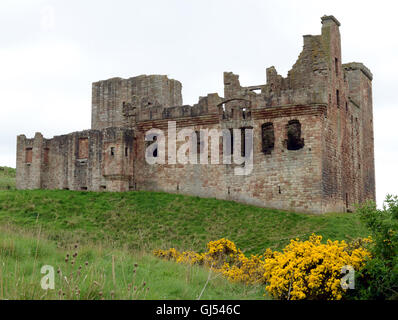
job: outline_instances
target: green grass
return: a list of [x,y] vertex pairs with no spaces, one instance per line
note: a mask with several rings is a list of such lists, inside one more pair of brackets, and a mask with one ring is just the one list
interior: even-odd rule
[[[222,277],[211,274],[209,284],[205,287],[209,274],[209,270],[201,267],[178,264],[170,261],[165,261],[143,252],[132,252],[125,248],[110,248],[95,244],[80,245],[75,249],[74,244],[62,245],[43,238],[38,227],[35,233],[22,232],[14,227],[2,226],[0,232],[0,299],[107,299],[150,299],[154,300],[169,299],[197,299],[205,286],[201,299],[264,299],[264,288],[259,286],[248,286],[238,283],[232,283]],[[41,268],[46,265],[54,266],[55,275],[55,290],[43,290],[40,285],[42,276]],[[77,257],[73,259],[72,255],[77,251]],[[70,257],[66,263],[65,258],[68,253]],[[76,260],[72,266],[72,260]]]
[[100,192],[87,192],[60,190],[51,190],[13,191],[0,191],[0,224],[11,223],[28,229],[37,224],[41,225],[44,233],[53,240],[65,239],[72,241],[79,239],[92,242],[98,241],[116,246],[123,244],[132,250],[147,250],[174,247],[180,250],[205,251],[207,242],[224,237],[233,241],[246,253],[263,253],[266,248],[281,249],[293,238],[307,238],[312,232],[329,239],[338,240],[369,236],[367,231],[355,213],[341,214],[311,215],[260,208],[228,201],[154,192],[141,191],[120,193]]
[[0,190],[10,190],[15,189],[15,183],[16,169],[7,167],[0,167]]
[[[140,191],[119,193],[103,192],[87,192],[60,190],[15,190],[15,169],[5,168],[0,171],[0,299],[75,299],[197,299],[209,275],[208,269],[202,267],[183,265],[161,260],[153,256],[151,250],[158,248],[167,249],[171,247],[184,251],[189,250],[204,252],[209,241],[226,238],[232,241],[246,254],[261,254],[268,248],[280,250],[293,238],[307,239],[312,233],[322,235],[324,239],[347,240],[369,236],[356,213],[316,215],[296,213],[255,207],[234,202],[173,194]],[[201,299],[263,299],[264,287],[231,283],[219,276],[209,282]],[[41,277],[40,268],[44,265],[51,265],[68,275],[74,274],[73,289],[56,275],[56,289],[45,293],[39,286]],[[73,254],[72,245],[79,242],[79,251],[75,266],[65,262],[66,253]],[[76,278],[77,267],[81,265],[84,276]],[[81,294],[76,296],[76,286]],[[63,290],[59,297],[59,288]],[[86,260],[89,267],[84,266]]]

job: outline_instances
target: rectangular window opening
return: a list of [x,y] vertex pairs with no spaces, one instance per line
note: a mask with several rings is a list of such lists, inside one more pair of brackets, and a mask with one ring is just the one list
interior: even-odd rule
[[243,157],[245,156],[246,142],[246,138],[245,129],[247,128],[241,128],[241,156]]
[[44,164],[48,164],[49,162],[49,148],[45,148],[44,150],[43,161],[44,159]]
[[234,151],[234,139],[233,130],[232,128],[228,130],[230,130],[230,139],[231,149],[230,147],[231,155],[232,155]]
[[274,148],[275,140],[273,123],[267,122],[269,123],[264,123],[261,128],[262,128],[262,152],[265,154],[271,154],[271,153]]
[[[153,157],[157,158],[158,156],[158,144],[155,150],[154,148],[153,155]],[[157,136],[154,136],[153,139],[154,142],[157,143]]]
[[32,148],[26,148],[25,162],[28,163],[32,163]]
[[88,157],[88,138],[79,138],[78,151],[78,158],[81,159],[87,159]]
[[304,147],[304,138],[301,137],[302,133],[301,132],[301,123],[297,120],[291,120],[288,122],[287,129],[287,138],[286,143],[288,151],[289,150],[298,150]]
[[196,137],[196,151],[197,155],[198,163],[200,162],[201,146],[201,142],[200,131],[195,131]]
[[338,58],[335,58],[335,69],[336,75],[337,77],[339,72],[338,63]]

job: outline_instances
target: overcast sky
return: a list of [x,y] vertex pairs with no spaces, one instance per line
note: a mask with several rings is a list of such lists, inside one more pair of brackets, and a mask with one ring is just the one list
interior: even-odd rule
[[320,17],[325,14],[335,16],[341,23],[343,63],[355,61],[364,63],[373,73],[376,179],[377,202],[380,206],[386,193],[398,194],[398,177],[396,162],[398,157],[397,122],[398,118],[397,101],[398,42],[396,18],[398,6],[396,1],[320,1],[200,0],[90,1],[0,0],[0,89],[1,105],[0,128],[0,165],[15,167],[16,135],[24,133],[30,138],[39,130],[46,138],[90,128],[91,102],[91,82],[118,76],[126,78],[142,74],[164,74],[183,83],[183,104],[194,104],[200,96],[215,92],[223,96],[223,71],[232,71],[239,75],[243,86],[265,84],[265,68],[274,65],[280,74],[286,76],[302,49],[302,34],[321,34]]

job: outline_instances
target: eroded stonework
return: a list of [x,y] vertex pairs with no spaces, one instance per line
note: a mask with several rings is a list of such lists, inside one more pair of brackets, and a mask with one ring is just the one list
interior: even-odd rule
[[[315,213],[352,211],[354,204],[375,198],[375,185],[372,101],[372,73],[360,62],[341,64],[339,22],[332,16],[323,16],[321,35],[306,35],[302,52],[285,79],[272,66],[266,70],[266,84],[244,87],[240,85],[239,76],[229,72],[224,72],[224,98],[215,93],[199,98],[199,102],[192,106],[182,104],[181,83],[161,75],[143,75],[127,79],[116,78],[92,83],[92,129],[46,139],[38,132],[32,140],[20,135],[17,140],[17,189],[33,189],[37,188],[106,191],[154,190],[234,200],[260,206]],[[254,128],[253,170],[250,175],[234,175],[235,164],[148,164],[145,158],[145,132],[152,128],[163,129],[167,135],[168,121],[176,121],[177,131],[182,128],[209,129]]]

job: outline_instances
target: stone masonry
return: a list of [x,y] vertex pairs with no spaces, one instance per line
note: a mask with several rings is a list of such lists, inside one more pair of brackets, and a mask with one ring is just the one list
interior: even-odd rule
[[[354,204],[375,198],[375,186],[372,91],[372,74],[363,64],[357,62],[341,64],[340,24],[334,16],[323,16],[321,35],[305,35],[303,49],[286,78],[279,75],[274,67],[266,68],[266,84],[244,87],[240,85],[239,76],[230,72],[224,72],[224,98],[215,93],[200,98],[196,105],[183,105],[180,82],[163,75],[143,75],[127,79],[117,78],[96,82],[92,86],[92,129],[46,139],[39,132],[30,140],[23,135],[17,136],[17,189],[57,189],[103,191],[153,190],[233,200],[258,206],[315,213],[352,211]],[[145,134],[150,128],[157,128],[167,131],[169,121],[175,121],[178,132],[181,128],[204,129],[253,129],[253,169],[250,175],[234,175],[235,164],[149,164],[145,158],[146,147]]]

